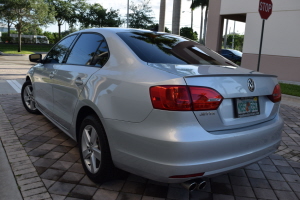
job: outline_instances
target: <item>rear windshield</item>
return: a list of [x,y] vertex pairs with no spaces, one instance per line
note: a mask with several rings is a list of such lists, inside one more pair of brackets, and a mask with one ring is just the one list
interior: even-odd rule
[[190,64],[213,65],[236,65],[221,56],[213,51],[200,44],[190,40],[177,36],[168,34],[152,32],[134,31],[136,32],[121,32],[116,34],[131,48],[140,59],[146,62],[151,63],[181,64]]

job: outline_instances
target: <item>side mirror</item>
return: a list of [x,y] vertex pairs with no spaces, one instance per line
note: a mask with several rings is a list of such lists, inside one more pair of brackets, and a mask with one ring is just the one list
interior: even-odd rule
[[29,60],[32,62],[38,62],[36,63],[41,62],[42,58],[42,55],[40,54],[32,54],[30,55],[29,56]]

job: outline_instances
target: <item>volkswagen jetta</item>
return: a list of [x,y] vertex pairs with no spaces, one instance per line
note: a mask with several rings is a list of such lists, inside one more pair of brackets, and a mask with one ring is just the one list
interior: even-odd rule
[[44,58],[39,54],[30,55],[30,60],[38,63],[28,71],[21,95],[25,108],[31,113],[41,113],[72,138],[78,142],[82,163],[86,173],[93,180],[103,180],[109,177],[114,167],[151,179],[163,182],[176,183],[207,176],[211,176],[248,165],[269,155],[276,150],[281,140],[283,121],[279,114],[281,94],[276,76],[264,74],[240,67],[213,51],[193,41],[171,34],[142,30],[114,28],[101,28],[84,30],[70,34],[55,45]]

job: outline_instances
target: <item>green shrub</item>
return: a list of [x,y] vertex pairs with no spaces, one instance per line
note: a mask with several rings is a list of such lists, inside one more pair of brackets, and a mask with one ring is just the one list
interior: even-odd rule
[[8,33],[2,33],[2,37],[1,38],[2,42],[6,43],[10,43],[11,42],[13,38],[12,37],[8,37]]

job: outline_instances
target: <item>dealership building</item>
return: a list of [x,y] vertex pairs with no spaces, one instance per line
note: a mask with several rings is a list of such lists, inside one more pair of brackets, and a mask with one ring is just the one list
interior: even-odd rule
[[[279,80],[296,81],[300,82],[300,0],[272,0],[273,5],[272,10],[272,15],[265,22],[260,67],[260,72],[277,75]],[[257,70],[259,50],[262,26],[262,20],[258,11],[259,5],[259,0],[211,0],[209,7],[207,30],[206,46],[216,51],[220,51],[222,44],[223,31],[225,19],[240,21],[246,23],[243,50],[243,56],[241,66],[253,70]]]

